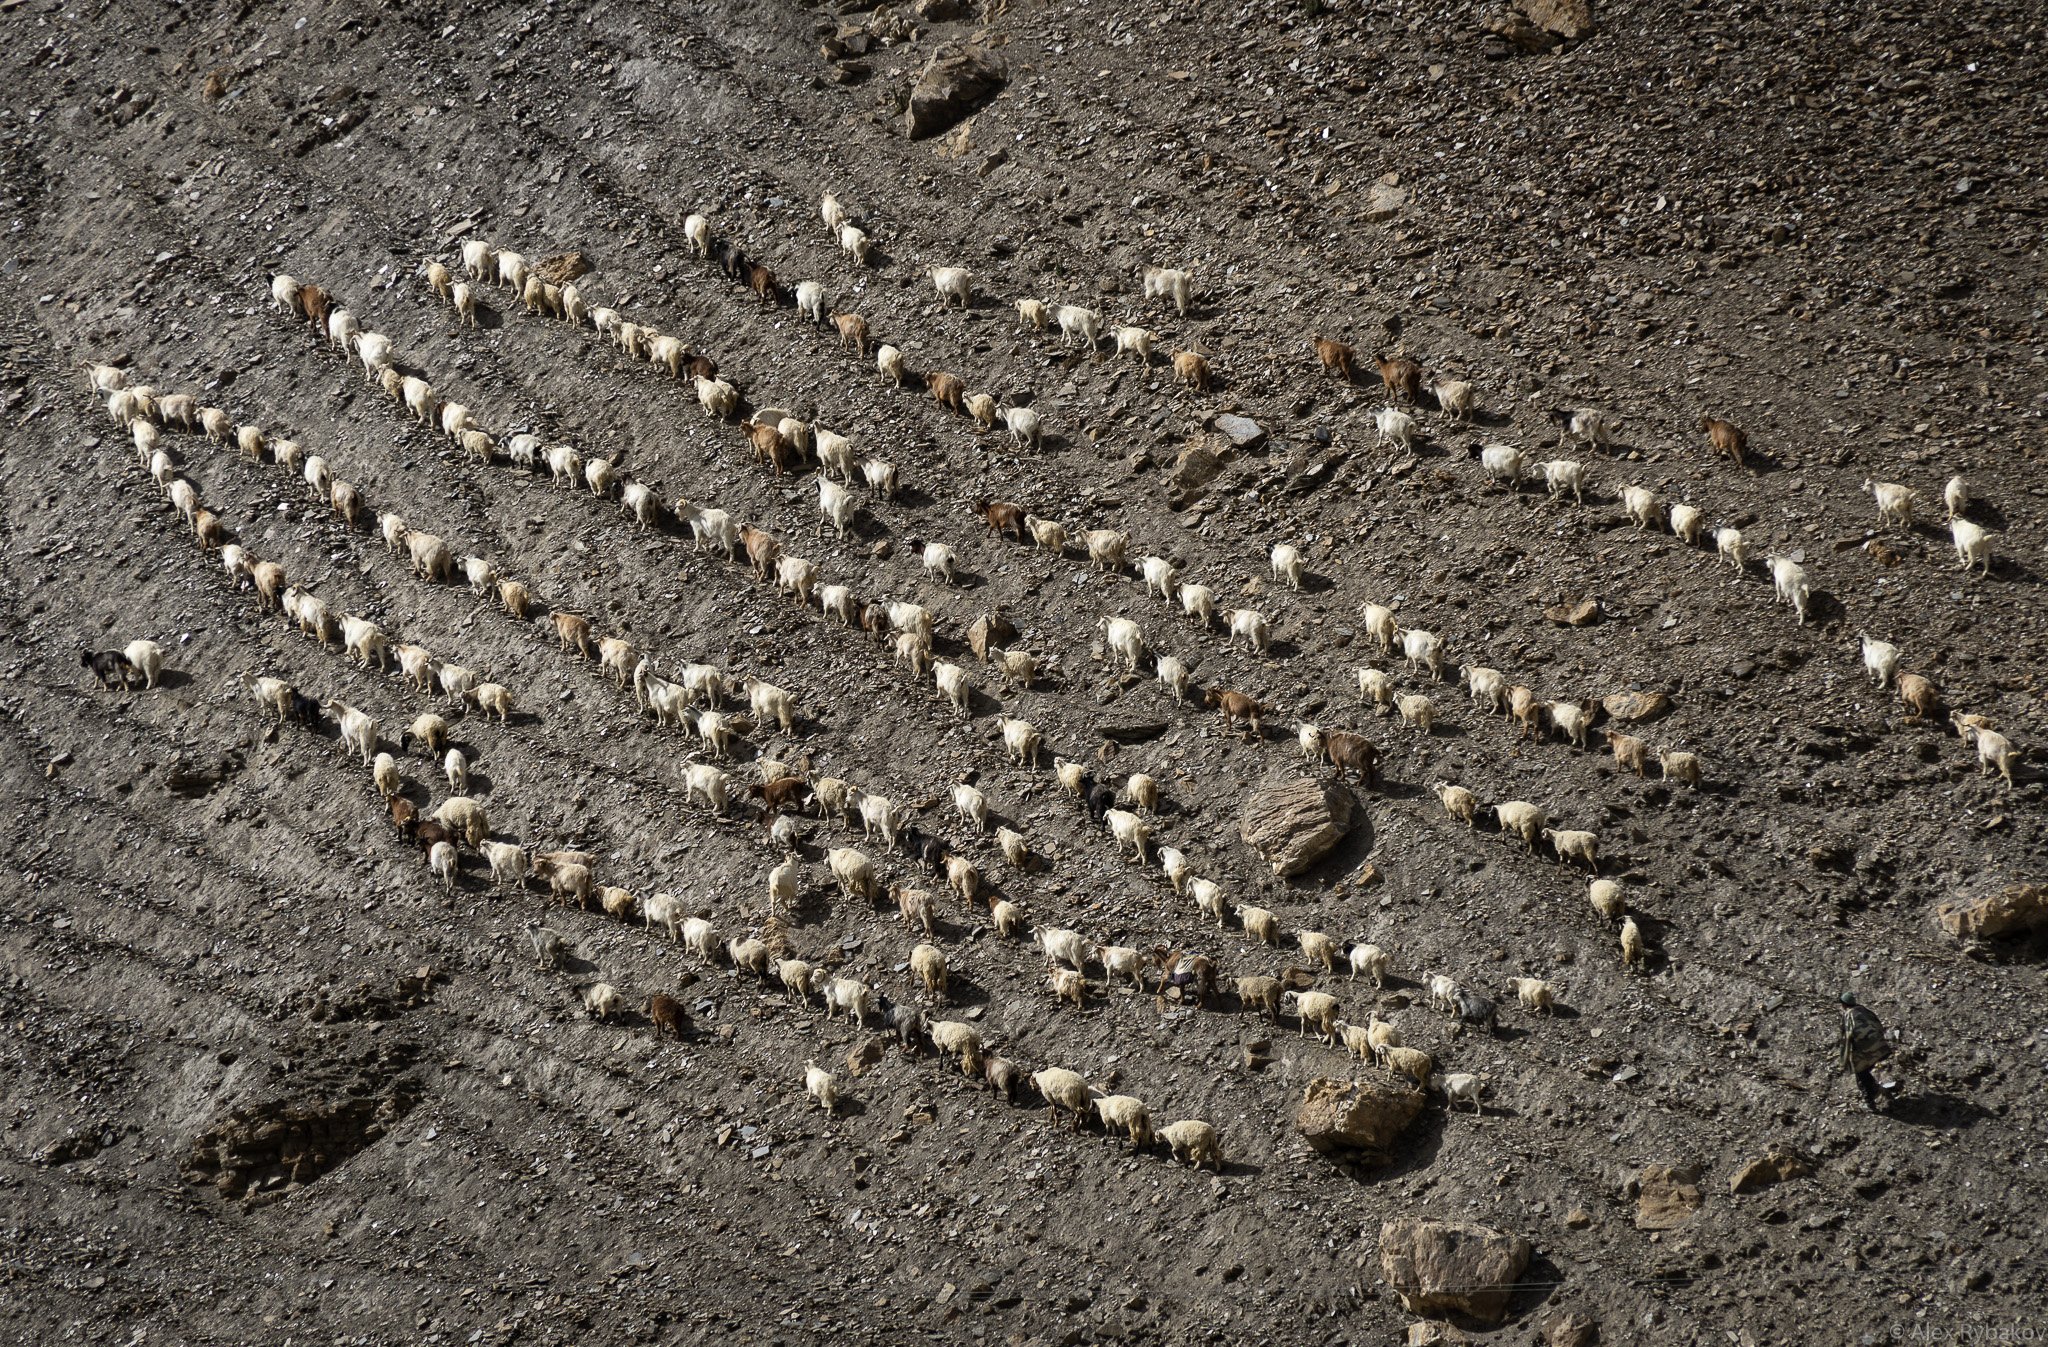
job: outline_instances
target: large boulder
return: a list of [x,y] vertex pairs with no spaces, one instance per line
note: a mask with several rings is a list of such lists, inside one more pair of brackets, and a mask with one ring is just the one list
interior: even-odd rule
[[1007,83],[1007,71],[1000,61],[982,48],[951,43],[936,50],[914,83],[908,96],[905,130],[911,140],[930,138],[951,128],[989,103]]
[[1515,5],[1533,24],[1567,42],[1579,41],[1591,35],[1596,30],[1589,0],[1515,0]]
[[1739,1195],[1762,1190],[1790,1180],[1809,1176],[1814,1172],[1812,1162],[1805,1156],[1789,1148],[1772,1147],[1763,1158],[1746,1163],[1729,1177],[1730,1194]]
[[1315,1151],[1356,1159],[1384,1162],[1403,1133],[1426,1106],[1425,1096],[1411,1087],[1397,1083],[1366,1080],[1348,1081],[1318,1078],[1307,1087],[1296,1117],[1296,1128]]
[[1637,1179],[1637,1227],[1646,1230],[1668,1230],[1685,1223],[1699,1210],[1704,1197],[1698,1184],[1701,1170],[1696,1166],[1672,1166],[1653,1164],[1645,1167]]
[[1938,906],[1936,915],[1943,929],[1956,938],[1969,940],[1988,939],[2028,932],[2048,925],[2048,885],[2010,885],[1998,893],[1973,899],[1952,899]]
[[1406,1311],[1421,1314],[1459,1314],[1482,1323],[1497,1323],[1505,1316],[1515,1285],[1533,1254],[1528,1240],[1478,1224],[1408,1217],[1384,1222],[1379,1237],[1382,1276],[1400,1297]]
[[1345,785],[1301,776],[1264,785],[1248,796],[1240,815],[1240,832],[1242,840],[1270,864],[1276,876],[1287,877],[1305,872],[1333,848],[1352,829],[1359,805]]

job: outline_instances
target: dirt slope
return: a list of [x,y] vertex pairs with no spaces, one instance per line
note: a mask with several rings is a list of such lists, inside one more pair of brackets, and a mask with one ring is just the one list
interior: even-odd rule
[[[1840,1341],[2039,1313],[2040,944],[1963,949],[1932,922],[1933,904],[2040,878],[2047,843],[2038,764],[2005,788],[1939,718],[1918,721],[1863,676],[1855,635],[1886,636],[1944,695],[2030,750],[2043,740],[2041,146],[2034,12],[1612,4],[1592,37],[1544,55],[1509,54],[1467,6],[1017,4],[983,22],[750,4],[158,9],[26,2],[10,12],[5,119],[5,683],[5,1297],[10,1341],[178,1341],[1391,1341],[1411,1321],[1379,1274],[1380,1222],[1404,1214],[1489,1223],[1536,1246],[1501,1341],[1579,1309],[1613,1342]],[[1282,926],[1380,943],[1395,959],[1387,989],[1334,979],[1350,1021],[1378,1011],[1446,1069],[1488,1076],[1481,1116],[1430,1106],[1387,1167],[1349,1173],[1307,1150],[1292,1124],[1305,1085],[1355,1069],[1294,1026],[1109,988],[1093,969],[1089,1009],[1055,1008],[1039,953],[941,897],[956,1013],[1026,1067],[1060,1064],[1220,1130],[1230,1165],[1200,1173],[990,1096],[928,1054],[846,1074],[862,1032],[628,922],[492,892],[475,856],[450,895],[385,820],[366,769],[328,736],[270,726],[237,679],[267,673],[373,713],[389,750],[414,715],[444,710],[498,838],[596,850],[599,882],[684,894],[731,936],[758,925],[772,848],[760,822],[687,803],[680,766],[701,754],[554,638],[343,525],[290,471],[178,431],[163,444],[237,541],[328,601],[513,688],[522,714],[493,724],[302,638],[198,549],[78,371],[91,358],[300,442],[367,497],[676,668],[699,659],[791,689],[800,723],[746,734],[734,779],[773,757],[895,797],[1042,925],[1212,955],[1228,980],[1302,962],[1204,918],[1059,793],[1051,754],[1163,783],[1159,838]],[[877,644],[586,492],[458,454],[268,300],[274,270],[322,285],[493,434],[530,430],[769,530],[861,598],[922,601],[980,687],[962,718]],[[754,405],[792,408],[898,465],[905,491],[820,537],[814,472],[777,479],[667,375],[488,286],[471,331],[417,277],[469,235],[539,258],[580,249],[585,296],[707,351]],[[1443,636],[1446,655],[1564,700],[1662,690],[1673,710],[1638,734],[1703,757],[1704,789],[1642,780],[1555,736],[1527,743],[1444,681],[1428,737],[1360,704],[1360,664],[1428,688],[1359,629],[1368,600]],[[1283,884],[1236,839],[1246,792],[1306,769],[1291,731],[1300,719],[1365,732],[1385,754],[1359,830],[1309,876]],[[988,435],[687,254],[681,221],[696,210],[789,283],[813,277],[909,361],[1042,412],[1042,450]],[[966,503],[990,494],[1080,529],[1111,526],[1274,624],[1266,656],[1233,649],[1121,574],[989,536]],[[1630,973],[1574,870],[1438,808],[1439,778],[1594,831],[1656,954]],[[905,926],[832,890],[822,856],[850,833],[807,818],[795,948],[913,1001]],[[1347,389],[1316,369],[1311,334],[1383,347],[1389,318],[1424,367],[1476,383],[1478,423],[1452,424],[1424,397],[1414,453],[1379,444],[1372,367]],[[1484,481],[1481,442],[1558,458],[1551,407],[1605,407],[1621,421],[1581,508]],[[972,39],[1004,63],[1009,83],[963,134],[910,143],[894,108],[934,50]],[[1105,615],[1270,708],[1261,741],[1100,662]],[[1837,992],[1848,987],[1902,1033],[1891,1113],[1867,1114],[1833,1064]],[[1017,325],[1024,296],[1094,305],[1161,334],[1154,364],[1085,356]],[[1747,572],[1623,514],[1631,483],[1744,532]],[[1639,1230],[1629,1182],[1648,1164],[1699,1165],[1705,1205],[1674,1231]],[[1998,557],[1988,578],[1957,570],[1938,501],[1953,472],[1974,481]],[[1013,695],[961,643],[995,609],[1055,671]],[[970,774],[1047,864],[1022,874],[950,813],[950,787]],[[170,655],[163,687],[101,692],[76,655],[146,636]],[[1425,971],[1503,1000],[1500,1034],[1458,1033],[1423,1002]],[[1812,1158],[1811,1177],[1733,1197],[1727,1177],[1776,1145]],[[853,269],[817,218],[831,189],[877,241],[874,267]],[[1808,624],[1771,599],[1766,552],[1800,556],[1816,593]],[[1866,477],[1915,486],[1922,526],[1878,532]],[[1694,426],[1708,412],[1747,428],[1754,468],[1711,457]],[[1188,315],[1138,295],[1142,266],[1194,270]],[[659,1041],[636,1008],[656,990],[683,998],[692,1037]],[[829,1121],[802,1093],[806,1060],[836,1067],[849,1100]],[[998,711],[1043,730],[1047,767],[1006,760]],[[1525,1014],[1504,988],[1518,974],[1552,979],[1566,1013]],[[565,969],[537,970],[526,927],[543,918],[574,946]],[[974,307],[940,308],[926,266],[973,269]],[[1177,389],[1165,354],[1207,352],[1221,387]],[[1303,592],[1274,586],[1265,557],[1287,540],[1308,558]],[[637,1013],[593,1023],[577,992],[601,976]],[[1189,445],[1225,454],[1215,480],[1187,490],[1175,467]],[[401,754],[413,799],[444,797],[438,764]],[[958,549],[954,586],[918,564],[926,541]],[[874,842],[884,878],[944,887]],[[1211,427],[1232,412],[1265,433],[1243,450]],[[1161,727],[1104,758],[1101,728]],[[1592,598],[1591,626],[1545,617]]]

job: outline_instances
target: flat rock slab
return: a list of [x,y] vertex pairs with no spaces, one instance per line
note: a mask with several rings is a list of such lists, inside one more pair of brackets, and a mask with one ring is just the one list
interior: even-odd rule
[[1411,1314],[1455,1313],[1483,1323],[1497,1323],[1505,1316],[1515,1285],[1533,1253],[1528,1240],[1483,1225],[1411,1217],[1387,1221],[1381,1228],[1379,1241],[1382,1275]]
[[985,49],[950,44],[935,51],[913,85],[908,98],[905,132],[912,141],[942,134],[989,103],[1007,85],[1007,69]]
[[1260,787],[1247,798],[1240,815],[1241,839],[1270,864],[1276,876],[1287,877],[1305,872],[1337,845],[1352,828],[1359,809],[1350,791],[1340,783],[1297,777]]

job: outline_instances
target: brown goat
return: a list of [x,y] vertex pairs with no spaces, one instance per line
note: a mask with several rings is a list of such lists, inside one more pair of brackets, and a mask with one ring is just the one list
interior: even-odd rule
[[780,555],[780,540],[765,531],[750,525],[742,527],[741,540],[757,579],[766,580],[769,572]]
[[413,803],[400,796],[391,796],[388,802],[389,812],[393,824],[402,837],[412,838],[419,823],[417,808]]
[[1173,372],[1178,383],[1200,392],[1207,392],[1211,390],[1214,380],[1213,371],[1204,357],[1197,352],[1186,351],[1173,354]]
[[765,818],[791,807],[796,807],[800,812],[805,794],[810,790],[809,783],[800,777],[781,777],[774,781],[750,785],[747,794],[761,800]]
[[324,332],[332,306],[330,294],[317,284],[301,284],[298,297],[300,306],[306,318],[316,330]]
[[1372,358],[1390,395],[1397,394],[1413,405],[1419,398],[1423,371],[1418,362],[1397,353],[1390,357],[1376,355]]
[[666,1033],[672,1033],[679,1041],[683,1039],[687,1023],[687,1017],[683,1004],[675,998],[664,994],[654,994],[648,998],[644,1005],[644,1011],[658,1039]]
[[1196,1005],[1205,1009],[1216,988],[1216,971],[1214,962],[1207,956],[1186,951],[1169,951],[1165,945],[1156,945],[1152,951],[1155,961],[1161,970],[1157,993],[1162,996],[1168,986],[1179,987],[1185,1000],[1189,988],[1193,988]]
[[1015,503],[982,497],[975,501],[972,507],[975,513],[982,516],[986,521],[988,533],[993,534],[1012,532],[1021,543],[1026,539],[1025,511],[1023,507]]
[[747,269],[748,287],[767,304],[780,303],[781,291],[774,273],[766,266],[749,263]]
[[870,337],[868,327],[863,316],[853,313],[832,312],[830,318],[840,337],[842,349],[851,343],[862,358],[869,356]]
[[587,619],[577,614],[564,611],[554,611],[551,616],[558,636],[560,648],[564,650],[574,649],[586,660],[592,657],[592,629]]
[[1357,771],[1365,784],[1372,785],[1377,779],[1377,763],[1379,752],[1375,745],[1361,736],[1351,732],[1338,730],[1325,732],[1324,749],[1340,781],[1345,779],[1350,771]]
[[1897,686],[1901,702],[1912,716],[1923,718],[1931,718],[1937,715],[1942,705],[1938,688],[1928,679],[1920,674],[1907,673],[1897,676]]
[[446,841],[460,849],[462,839],[451,829],[434,819],[419,819],[408,835],[424,850],[429,850],[438,843]]
[[201,547],[210,550],[218,550],[226,540],[225,529],[217,514],[201,506],[195,513],[193,523],[195,535]]
[[1746,433],[1729,421],[1704,415],[1699,420],[1699,429],[1707,434],[1714,452],[1730,456],[1738,467],[1746,467],[1744,456],[1747,441]]
[[1247,721],[1249,725],[1248,737],[1257,737],[1262,733],[1260,719],[1263,709],[1251,696],[1232,690],[1212,688],[1206,692],[1205,704],[1221,710],[1228,728],[1235,728],[1238,721]]
[[692,354],[687,357],[682,368],[694,378],[710,380],[717,378],[717,364],[708,357],[701,354]]
[[1317,337],[1312,339],[1314,350],[1324,370],[1334,374],[1347,384],[1355,382],[1355,351],[1350,345],[1336,340]]
[[1645,778],[1648,746],[1642,739],[1613,729],[1601,731],[1618,766],[1632,770],[1639,779]]
[[935,401],[957,413],[964,411],[965,383],[956,375],[943,371],[935,371],[926,374],[925,381]]

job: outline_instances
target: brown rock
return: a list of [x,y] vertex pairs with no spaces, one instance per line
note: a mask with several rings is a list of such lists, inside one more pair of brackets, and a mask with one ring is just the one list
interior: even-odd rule
[[1597,1325],[1591,1317],[1581,1310],[1572,1310],[1551,1316],[1546,1322],[1543,1330],[1546,1347],[1588,1347],[1597,1340]]
[[1528,1240],[1478,1224],[1401,1217],[1383,1224],[1379,1239],[1382,1274],[1409,1313],[1457,1313],[1483,1323],[1497,1323],[1505,1316],[1515,1284],[1533,1254]]
[[1624,723],[1639,723],[1651,721],[1669,712],[1673,705],[1671,698],[1661,691],[1629,691],[1609,695],[1601,699],[1601,705],[1611,718]]
[[1583,40],[1594,32],[1595,28],[1589,0],[1514,0],[1516,8],[1536,26],[1568,42]]
[[1806,1157],[1794,1151],[1773,1148],[1762,1158],[1744,1165],[1730,1177],[1730,1193],[1736,1195],[1763,1190],[1779,1183],[1808,1176],[1813,1173],[1813,1165]]
[[1224,461],[1208,447],[1198,444],[1189,446],[1178,455],[1170,474],[1171,484],[1185,492],[1196,491],[1206,485],[1223,471]]
[[918,140],[941,134],[988,104],[1007,83],[1007,71],[995,57],[981,48],[950,43],[936,50],[914,83],[908,97],[904,128],[910,140]]
[[1300,874],[1313,866],[1349,832],[1359,809],[1353,796],[1341,783],[1295,777],[1262,786],[1249,796],[1240,814],[1240,838],[1270,864],[1275,874],[1284,877]]
[[990,649],[1007,647],[1018,638],[1018,630],[1001,613],[990,613],[979,618],[970,626],[967,636],[969,646],[974,655],[985,663]]
[[1680,1166],[1649,1165],[1645,1167],[1638,1179],[1639,1186],[1636,1226],[1646,1230],[1665,1230],[1674,1228],[1689,1220],[1702,1204],[1703,1198],[1698,1183],[1700,1172],[1697,1166]]
[[569,283],[589,273],[593,268],[585,256],[578,250],[549,257],[541,262],[533,269],[545,282],[558,285]]
[[1494,8],[1481,15],[1481,25],[1484,30],[1502,39],[1511,46],[1527,54],[1542,54],[1560,45],[1561,39],[1555,34],[1532,23],[1524,15],[1502,8]]
[[1419,1091],[1402,1084],[1364,1080],[1342,1081],[1319,1077],[1307,1086],[1295,1120],[1297,1129],[1317,1152],[1384,1162],[1405,1130],[1421,1112],[1427,1100]]
[[1985,939],[2026,932],[2048,925],[2048,885],[2024,884],[2009,886],[1999,893],[1975,899],[1952,899],[1937,907],[1937,919],[1947,933],[1960,939]]
[[1549,606],[1545,610],[1545,616],[1551,621],[1575,627],[1582,627],[1598,622],[1601,616],[1600,606],[1595,599],[1584,599],[1576,603]]
[[846,1065],[849,1076],[860,1077],[867,1068],[881,1062],[885,1055],[885,1041],[879,1038],[869,1038],[850,1049],[846,1058]]

